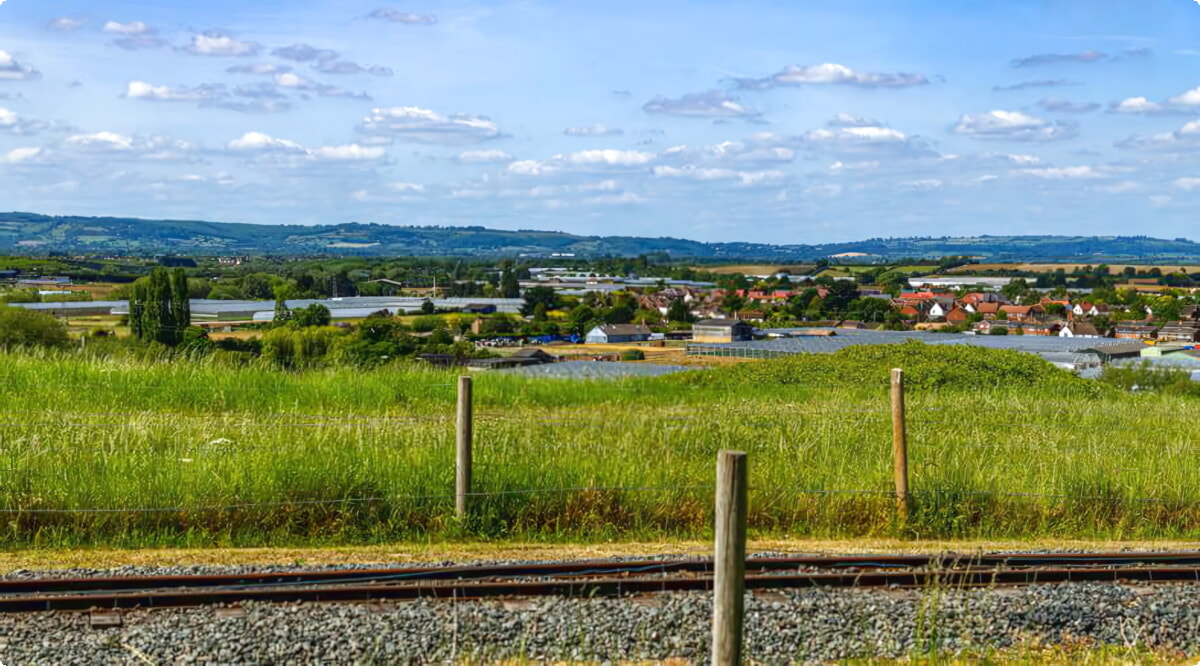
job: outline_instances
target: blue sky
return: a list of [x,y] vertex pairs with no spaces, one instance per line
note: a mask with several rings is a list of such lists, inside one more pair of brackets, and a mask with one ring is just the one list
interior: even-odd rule
[[390,5],[357,0],[178,3],[6,0],[0,14],[0,208],[56,214],[113,215],[287,224],[359,222],[450,225],[808,244],[882,236],[1050,233],[1200,238],[1194,212],[1200,204],[1200,9],[1195,0],[1104,0],[744,2],[437,2]]

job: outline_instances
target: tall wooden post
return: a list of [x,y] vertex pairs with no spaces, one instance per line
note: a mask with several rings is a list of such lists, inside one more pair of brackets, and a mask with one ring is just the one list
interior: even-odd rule
[[747,520],[747,454],[739,451],[721,450],[718,455],[716,482],[714,576],[712,643],[712,665],[717,666],[734,666],[741,663],[743,627]]
[[891,405],[892,409],[894,474],[898,515],[901,526],[907,523],[909,509],[908,467],[903,370],[898,368],[891,371]]
[[456,517],[461,521],[466,520],[468,508],[468,497],[471,490],[473,425],[472,402],[472,379],[468,376],[460,376],[458,382],[456,431],[457,432],[456,449],[456,494]]

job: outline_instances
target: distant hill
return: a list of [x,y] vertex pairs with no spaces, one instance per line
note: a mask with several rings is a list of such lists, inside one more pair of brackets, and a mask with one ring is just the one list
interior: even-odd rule
[[52,216],[17,212],[0,214],[0,252],[11,254],[44,254],[48,252],[137,255],[162,254],[205,255],[321,255],[498,256],[568,254],[584,257],[607,255],[622,256],[663,253],[673,257],[721,261],[748,260],[775,262],[812,260],[847,253],[865,253],[855,261],[970,255],[991,261],[1085,261],[1095,263],[1133,260],[1166,263],[1200,260],[1200,244],[1184,239],[1168,240],[1140,237],[989,236],[956,238],[878,238],[848,243],[776,245],[748,243],[708,243],[672,238],[582,236],[550,231],[511,231],[472,227],[415,227],[354,223],[312,226],[274,225],[124,218]]

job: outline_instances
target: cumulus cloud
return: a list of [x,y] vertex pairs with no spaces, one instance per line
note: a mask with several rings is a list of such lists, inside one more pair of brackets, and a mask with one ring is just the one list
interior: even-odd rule
[[1200,87],[1185,92],[1177,96],[1168,99],[1168,104],[1184,107],[1200,107]]
[[495,149],[483,150],[466,151],[459,153],[455,159],[459,162],[465,164],[488,163],[505,163],[513,161],[513,156],[506,151]]
[[0,107],[0,134],[9,134],[26,136],[39,133],[51,127],[51,125],[43,121],[24,118],[17,113],[8,109]]
[[247,132],[243,136],[228,142],[226,147],[230,150],[239,151],[271,151],[304,152],[304,148],[299,143],[289,140],[276,138],[260,132]]
[[712,90],[707,92],[686,94],[677,99],[671,99],[661,96],[657,97],[643,105],[644,112],[690,117],[741,118],[753,118],[759,116],[760,112],[741,103],[738,99],[718,90]]
[[1182,152],[1200,149],[1200,120],[1185,123],[1180,129],[1173,132],[1131,137],[1115,143],[1117,147],[1129,149],[1152,150],[1168,152]]
[[102,29],[105,32],[126,35],[141,35],[154,32],[146,23],[139,21],[135,21],[127,23],[122,23],[110,20],[105,23]]
[[405,182],[394,182],[386,185],[387,188],[395,192],[404,193],[423,193],[427,190],[424,185]]
[[596,149],[555,155],[547,160],[521,160],[510,163],[506,169],[509,174],[521,176],[541,176],[566,171],[581,172],[639,170],[651,164],[658,158],[657,154],[643,151],[610,149]]
[[246,57],[255,55],[263,48],[259,43],[238,40],[224,33],[216,31],[209,31],[192,36],[191,43],[183,47],[183,51],[193,55],[220,57]]
[[1039,178],[1052,180],[1095,179],[1104,178],[1108,175],[1090,166],[1074,166],[1072,167],[1054,167],[1027,169],[1020,170],[1021,174]]
[[356,129],[363,134],[392,137],[398,139],[424,143],[455,145],[477,143],[503,137],[496,124],[485,116],[462,114],[443,115],[434,111],[415,107],[383,107],[372,109]]
[[73,152],[107,156],[115,158],[124,158],[144,160],[172,160],[191,159],[196,149],[192,144],[163,135],[137,136],[128,136],[106,131],[87,134],[78,134],[67,137],[63,142],[62,147]]
[[1063,79],[1055,79],[1053,80],[1037,80],[1025,81],[1003,86],[993,86],[992,90],[999,92],[1016,91],[1034,88],[1071,86],[1076,84],[1071,81]]
[[1038,102],[1038,106],[1044,110],[1049,112],[1072,113],[1088,113],[1100,109],[1100,104],[1092,102],[1075,102],[1059,98],[1049,97],[1043,99]]
[[33,161],[44,154],[43,149],[36,147],[25,147],[11,150],[6,153],[0,153],[0,164],[15,164]]
[[962,116],[959,121],[951,130],[955,133],[965,135],[977,139],[990,139],[1045,142],[1075,137],[1077,130],[1073,123],[1049,121],[1017,111],[994,110],[983,114],[967,114]]
[[618,128],[611,128],[599,123],[588,126],[568,128],[563,131],[564,135],[576,137],[604,137],[624,134],[622,130]]
[[324,97],[347,97],[351,98],[369,100],[370,96],[363,92],[356,93],[341,87],[317,82],[295,73],[287,72],[275,75],[273,79],[275,85],[285,89],[303,92],[311,92]]
[[168,101],[199,102],[215,100],[224,97],[226,93],[223,84],[205,84],[194,87],[173,87],[155,85],[141,81],[129,81],[124,96],[131,99],[139,99],[151,101]]
[[828,128],[813,129],[799,136],[786,136],[764,133],[754,135],[753,141],[765,144],[786,145],[838,154],[876,153],[899,157],[932,157],[938,155],[924,138],[908,135],[895,129],[877,126]]
[[1181,177],[1172,181],[1172,186],[1178,189],[1189,191],[1193,191],[1200,190],[1200,178],[1196,177]]
[[119,38],[111,42],[118,47],[130,51],[136,51],[162,48],[168,45],[166,41],[156,37],[141,35]]
[[585,198],[581,201],[585,205],[627,205],[644,203],[646,199],[632,192],[624,192],[620,194],[608,194]]
[[1079,53],[1062,54],[1058,53],[1046,54],[1041,54],[1015,59],[1010,62],[1011,66],[1019,68],[1068,63],[1098,63],[1109,59],[1108,55],[1099,51],[1090,50]]
[[676,146],[664,150],[660,156],[663,160],[678,164],[709,164],[735,166],[764,165],[780,164],[792,162],[796,156],[796,152],[793,148],[782,145],[767,145],[749,144],[742,142],[724,142],[710,146]]
[[843,113],[839,113],[826,124],[830,127],[863,127],[882,126],[882,123],[872,118],[863,116],[859,116]]
[[278,65],[269,63],[259,63],[255,64],[249,64],[235,65],[224,70],[228,73],[262,75],[273,75],[292,71],[291,67]]
[[272,55],[283,59],[299,62],[322,61],[337,59],[339,54],[335,51],[327,49],[322,49],[303,43],[297,43],[290,46],[277,48],[271,52]]
[[87,24],[87,19],[68,17],[61,17],[52,20],[47,23],[47,29],[58,31],[72,31],[81,28]]
[[34,80],[41,78],[41,73],[35,69],[18,61],[7,52],[0,50],[0,81],[7,80],[13,81]]
[[307,149],[298,142],[274,137],[260,132],[247,132],[242,136],[226,143],[226,150],[236,153],[272,155],[285,157],[292,156],[303,158],[299,161],[284,161],[275,163],[290,166],[296,166],[317,161],[350,162],[379,160],[386,156],[386,149],[382,147],[353,144]]
[[928,78],[921,74],[901,72],[897,73],[880,73],[856,71],[843,65],[830,63],[809,66],[793,65],[786,66],[779,72],[769,77],[758,79],[738,79],[734,81],[744,89],[763,90],[781,86],[835,85],[847,85],[870,88],[900,88],[929,84]]
[[438,21],[435,15],[422,13],[406,12],[390,8],[378,8],[367,15],[368,18],[395,23],[414,25],[433,25]]

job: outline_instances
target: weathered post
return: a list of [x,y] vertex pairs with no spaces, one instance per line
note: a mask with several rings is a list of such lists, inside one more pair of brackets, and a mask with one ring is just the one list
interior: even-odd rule
[[908,467],[903,369],[896,368],[891,370],[891,400],[892,414],[894,474],[898,517],[901,525],[906,524],[909,510]]
[[458,382],[456,433],[457,431],[456,450],[456,518],[461,521],[466,520],[468,508],[468,498],[471,488],[472,464],[473,420],[472,407],[472,379],[468,376],[460,376]]
[[712,659],[713,666],[734,666],[741,663],[743,627],[747,517],[747,454],[740,451],[721,450],[718,455],[716,481]]

